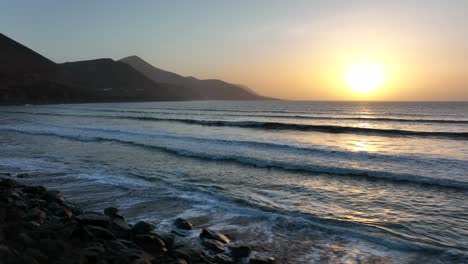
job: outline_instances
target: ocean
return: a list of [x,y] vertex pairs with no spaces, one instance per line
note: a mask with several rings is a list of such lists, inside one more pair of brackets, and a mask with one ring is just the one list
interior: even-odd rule
[[147,220],[169,231],[174,218],[183,217],[193,222],[197,228],[208,226],[231,235],[239,243],[276,256],[280,263],[468,263],[468,102],[308,102],[272,101],[199,101],[191,102],[117,103],[26,106],[0,106],[0,172],[26,172],[30,174],[28,181],[64,191],[67,199],[97,210],[116,205],[130,221]]

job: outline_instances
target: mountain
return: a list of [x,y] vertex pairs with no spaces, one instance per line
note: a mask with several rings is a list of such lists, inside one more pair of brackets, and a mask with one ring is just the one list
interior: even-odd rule
[[250,89],[244,86],[228,83],[221,80],[213,79],[202,80],[192,77],[186,77],[167,71],[155,67],[137,56],[131,56],[121,59],[120,61],[127,63],[141,73],[156,82],[170,84],[177,87],[178,91],[188,96],[192,100],[251,100],[268,99],[258,95]]
[[0,33],[0,104],[51,103],[69,103],[137,101],[169,101],[192,100],[220,99],[229,100],[242,100],[261,99],[263,98],[237,85],[230,84],[219,80],[199,80],[192,77],[185,77],[155,68],[137,57],[128,57],[119,62],[108,58],[57,64],[27,47]]
[[151,101],[174,100],[187,100],[188,98],[169,85],[154,82],[125,63],[108,59],[103,59],[57,64],[32,50],[0,33],[0,36],[0,83],[0,103],[6,104],[39,103],[73,103],[125,101]]

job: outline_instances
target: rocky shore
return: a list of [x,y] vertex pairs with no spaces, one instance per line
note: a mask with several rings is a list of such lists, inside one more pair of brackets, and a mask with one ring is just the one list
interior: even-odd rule
[[[48,263],[75,264],[96,263],[102,264],[111,263],[157,264],[168,263],[172,264],[205,263],[240,263],[263,264],[276,263],[275,258],[254,252],[248,247],[240,245],[222,233],[206,228],[200,230],[193,226],[189,221],[179,218],[174,221],[173,228],[170,232],[158,230],[150,223],[142,221],[138,222],[133,225],[129,224],[116,208],[110,207],[101,212],[90,212],[66,201],[59,190],[48,190],[42,186],[31,186],[22,184],[21,181],[8,174],[1,174],[0,179],[0,264],[19,263],[39,264]],[[199,232],[198,238],[195,243],[187,237],[193,236],[194,232]]]

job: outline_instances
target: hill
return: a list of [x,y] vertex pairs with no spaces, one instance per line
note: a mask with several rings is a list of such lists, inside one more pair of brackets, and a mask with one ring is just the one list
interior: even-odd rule
[[221,80],[213,79],[202,80],[192,77],[185,77],[178,74],[163,70],[155,67],[137,56],[130,56],[119,60],[128,64],[144,75],[156,82],[170,84],[179,87],[182,93],[186,94],[191,100],[252,100],[267,99],[258,95],[250,89],[244,86],[228,83]]

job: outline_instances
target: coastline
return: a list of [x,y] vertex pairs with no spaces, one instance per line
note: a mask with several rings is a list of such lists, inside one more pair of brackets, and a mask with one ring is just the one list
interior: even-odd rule
[[[252,251],[249,247],[237,244],[235,240],[221,233],[208,228],[199,228],[181,217],[174,220],[172,230],[169,232],[156,229],[153,224],[143,221],[130,225],[116,207],[107,207],[103,212],[89,211],[65,199],[59,190],[49,190],[43,186],[25,184],[21,179],[30,176],[26,174],[12,175],[8,173],[0,173],[1,212],[0,219],[1,226],[0,233],[0,255],[5,264],[12,263],[172,263],[182,264],[187,263],[246,263],[259,264],[276,263],[276,258]],[[195,234],[199,239],[189,239]]]

